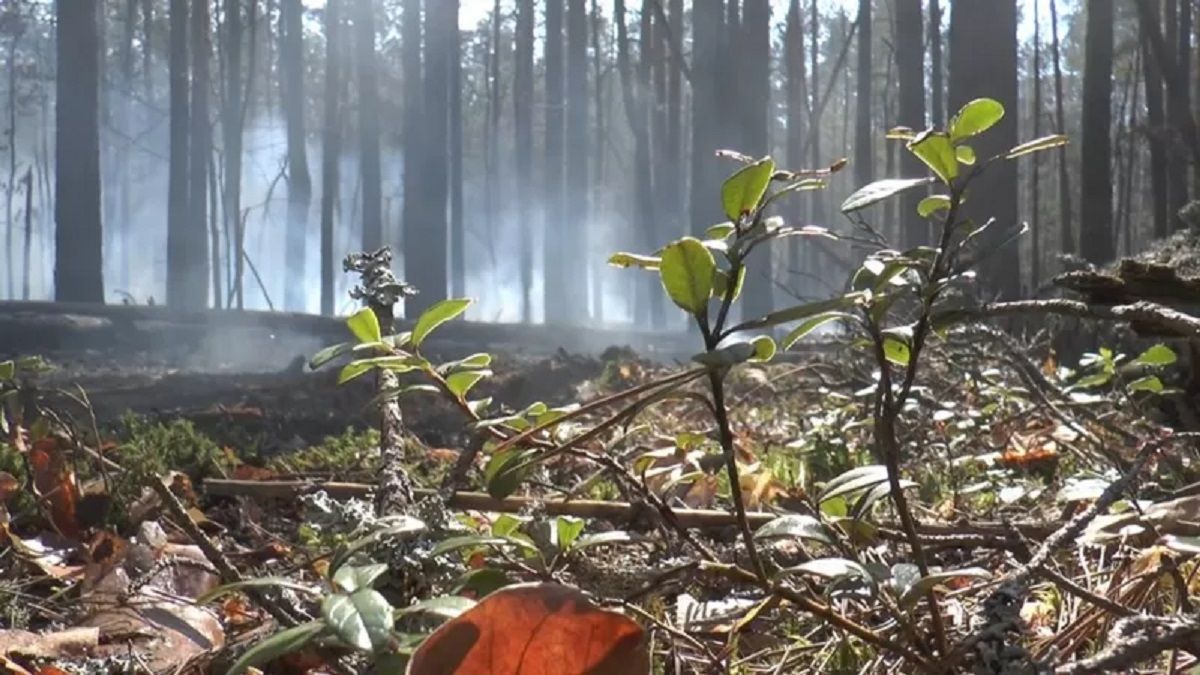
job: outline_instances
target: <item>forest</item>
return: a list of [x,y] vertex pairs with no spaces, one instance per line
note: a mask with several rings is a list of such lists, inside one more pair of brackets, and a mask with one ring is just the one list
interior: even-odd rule
[[1200,1],[1178,0],[0,0],[0,189],[0,671],[22,675],[115,673],[572,675],[834,673],[1023,674],[1200,673],[1200,136]]

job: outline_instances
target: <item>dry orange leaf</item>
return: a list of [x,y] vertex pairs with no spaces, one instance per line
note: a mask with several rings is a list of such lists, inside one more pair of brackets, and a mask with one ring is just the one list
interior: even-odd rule
[[66,460],[58,437],[48,436],[35,442],[29,453],[29,460],[33,473],[33,481],[39,495],[48,501],[51,520],[57,530],[65,536],[78,537],[80,530],[76,517],[80,494],[74,473]]
[[10,473],[0,471],[0,503],[5,502],[13,496],[21,491],[21,482]]
[[409,675],[637,675],[649,672],[648,646],[642,627],[623,614],[598,608],[578,589],[556,584],[524,584],[505,588],[491,594],[470,610],[445,624],[426,639],[413,655],[408,668]]

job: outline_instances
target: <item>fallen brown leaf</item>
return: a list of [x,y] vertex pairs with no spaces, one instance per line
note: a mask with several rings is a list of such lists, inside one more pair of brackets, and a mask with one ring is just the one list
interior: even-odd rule
[[426,639],[413,655],[407,671],[411,675],[635,675],[649,672],[648,647],[642,627],[623,614],[598,608],[578,589],[556,584],[528,584],[513,586],[494,592],[470,610],[445,624]]

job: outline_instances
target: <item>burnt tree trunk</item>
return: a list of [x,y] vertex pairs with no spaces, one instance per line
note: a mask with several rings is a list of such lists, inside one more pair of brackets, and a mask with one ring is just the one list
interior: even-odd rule
[[54,277],[56,301],[103,303],[102,242],[99,122],[99,38],[97,4],[60,0],[56,5],[57,22],[56,43],[57,70],[56,81],[56,144],[55,192],[56,251]]
[[306,243],[312,187],[311,177],[307,159],[304,84],[303,6],[301,0],[281,0],[281,22],[282,32],[280,50],[281,97],[286,125],[287,151],[288,199],[285,239],[285,270],[284,307],[290,311],[304,311],[306,303]]
[[1081,172],[1082,193],[1081,206],[1081,253],[1089,261],[1100,264],[1110,261],[1115,255],[1115,238],[1113,230],[1111,111],[1113,60],[1113,0],[1087,0],[1087,11],[1081,152],[1082,157]]
[[341,151],[341,132],[339,94],[341,80],[343,76],[341,58],[341,0],[327,0],[324,13],[325,35],[325,67],[320,212],[320,312],[324,315],[333,315],[335,310],[334,283],[335,268],[334,255],[334,241],[336,205],[338,197],[339,169],[339,159]]

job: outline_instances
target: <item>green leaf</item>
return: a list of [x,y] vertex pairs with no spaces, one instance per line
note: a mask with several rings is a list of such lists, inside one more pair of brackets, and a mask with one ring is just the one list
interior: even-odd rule
[[[475,600],[457,595],[447,595],[423,600],[405,607],[395,608],[393,617],[398,618],[402,616],[417,614],[426,614],[448,620],[454,618],[471,609],[477,604]],[[481,572],[486,571],[482,569],[472,572]]]
[[954,146],[947,135],[931,131],[926,131],[908,144],[908,149],[932,170],[935,175],[944,183],[948,184],[958,176],[959,166]]
[[804,573],[828,579],[836,579],[848,577],[858,577],[874,585],[874,580],[869,571],[862,565],[854,561],[842,558],[823,558],[806,562],[796,566],[785,569],[783,573],[787,574]]
[[558,548],[563,551],[570,550],[579,538],[583,531],[585,526],[584,520],[579,518],[564,516],[560,516],[555,519],[555,531]]
[[387,564],[373,564],[362,566],[342,566],[334,574],[333,581],[336,586],[346,593],[351,593],[364,588],[371,588],[379,577],[388,571]]
[[755,337],[751,342],[755,349],[753,357],[749,360],[759,363],[765,363],[771,361],[777,352],[777,346],[773,338],[769,336],[764,335]]
[[1164,386],[1160,378],[1154,375],[1148,375],[1131,382],[1128,386],[1130,391],[1140,392],[1160,393],[1164,390]]
[[991,571],[978,567],[974,567],[934,573],[921,578],[909,587],[900,598],[900,605],[907,608],[912,606],[921,598],[938,586],[953,580],[963,578],[991,579],[992,575]]
[[843,213],[849,213],[857,211],[880,202],[906,191],[929,184],[932,179],[928,178],[911,178],[907,179],[885,179],[873,182],[859,189],[843,202],[840,208]]
[[[890,484],[886,481],[880,483],[869,489],[863,491],[852,507],[850,512],[853,519],[860,519],[869,514],[871,507],[881,499],[886,496],[890,495]],[[916,482],[903,479],[900,481],[901,489],[907,489],[918,486]]]
[[705,232],[705,238],[712,240],[722,240],[727,238],[731,235],[735,233],[736,229],[735,225],[730,222],[724,222],[709,227]]
[[249,588],[285,588],[309,594],[318,594],[317,590],[309,586],[295,582],[284,577],[271,576],[245,580],[222,585],[196,598],[194,602],[199,605],[206,604],[217,598],[227,594]]
[[467,536],[452,537],[441,541],[430,551],[429,556],[434,557],[466,548],[495,547],[515,547],[536,552],[537,549],[535,545],[523,539],[512,536],[465,535]]
[[833,298],[812,302],[772,312],[759,319],[743,322],[730,331],[735,332],[776,326],[782,324],[805,319],[835,310],[851,307],[864,301],[867,295],[860,292],[854,292]]
[[608,259],[608,263],[613,266],[623,268],[636,267],[649,270],[657,270],[660,265],[660,258],[656,256],[649,256],[630,253],[620,252],[614,254]]
[[474,370],[470,371],[462,371],[454,373],[446,377],[446,383],[449,390],[456,396],[460,398],[464,397],[470,390],[475,385],[483,378],[492,374],[491,370]]
[[1069,139],[1066,135],[1060,134],[1055,134],[1030,141],[1019,145],[1008,151],[1005,156],[1006,159],[1014,159],[1026,155],[1046,150],[1060,147],[1068,144]]
[[14,361],[10,360],[3,361],[0,361],[0,381],[10,381],[15,377],[16,367]]
[[240,675],[251,668],[266,664],[279,657],[298,650],[326,630],[326,623],[322,621],[312,621],[279,632],[256,644],[244,653],[227,671],[227,675]]
[[[729,284],[729,274],[719,268],[714,270],[713,287],[713,291],[715,296],[722,299],[726,298],[730,293]],[[747,269],[744,265],[739,268],[738,279],[732,290],[732,300],[736,300],[740,296],[746,276]]]
[[803,322],[791,331],[784,339],[781,344],[782,348],[785,350],[789,349],[802,339],[820,327],[824,325],[840,319],[851,319],[856,318],[852,315],[844,312],[828,312],[826,313],[814,316]]
[[464,370],[477,370],[489,368],[493,360],[491,355],[487,353],[476,353],[462,359],[445,363],[439,366],[437,370],[442,374],[447,374]]
[[523,465],[535,454],[535,450],[511,448],[495,454],[491,457],[484,470],[484,475],[487,492],[491,496],[498,499],[506,498],[516,491],[527,475],[529,467]]
[[915,130],[909,127],[902,126],[898,126],[890,129],[886,132],[885,137],[888,140],[901,140],[908,141],[916,137],[917,133]]
[[713,289],[713,278],[716,265],[712,254],[698,239],[686,237],[667,246],[663,251],[660,275],[664,289],[675,304],[691,314],[698,314],[705,310]]
[[422,532],[426,530],[426,526],[421,520],[408,516],[389,516],[380,520],[379,524],[384,526],[360,538],[337,546],[329,565],[329,572],[335,574],[357,553],[373,545],[385,540],[396,540]]
[[955,148],[956,159],[962,164],[967,165],[974,165],[976,162],[976,153],[970,146],[964,145],[960,145]]
[[482,598],[497,590],[513,583],[507,574],[502,570],[490,567],[485,567],[477,569],[469,570],[458,578],[453,587],[453,593],[469,592],[473,597]]
[[1152,366],[1157,367],[1170,365],[1176,362],[1177,358],[1176,354],[1170,347],[1160,343],[1148,349],[1138,356],[1132,363],[1137,365]]
[[443,324],[461,315],[468,307],[472,303],[471,299],[458,298],[440,301],[424,311],[418,319],[412,331],[411,343],[418,348],[431,332]]
[[646,537],[642,535],[625,531],[618,530],[594,534],[580,537],[575,544],[575,550],[581,550],[590,547],[604,545],[628,545],[639,544],[646,541]]
[[752,213],[756,210],[766,191],[776,167],[774,161],[769,158],[764,158],[741,169],[724,182],[721,193],[724,212],[731,221],[737,222],[745,215]]
[[950,122],[949,129],[949,138],[955,143],[982,133],[1000,121],[1005,116],[1005,110],[1002,104],[991,98],[980,98],[972,101],[963,106]]
[[824,502],[840,496],[854,493],[888,481],[887,467],[880,465],[869,465],[849,470],[841,474],[828,482],[818,497],[818,502]]
[[909,365],[911,357],[911,351],[907,343],[897,337],[890,335],[885,335],[883,343],[884,354],[886,359],[893,364],[904,367]]
[[382,338],[381,328],[377,317],[371,308],[363,308],[347,319],[346,323],[349,329],[361,343],[374,342],[380,342]]
[[[327,363],[345,354],[350,353],[354,345],[351,343],[342,343],[321,349],[309,361],[309,369],[316,370]],[[0,364],[0,375],[2,374],[3,364]],[[1,376],[0,380],[7,379]]]
[[1167,534],[1160,540],[1163,545],[1170,550],[1192,556],[1196,555],[1200,555],[1200,537],[1192,536],[1183,536]]
[[371,588],[364,588],[349,594],[335,594],[327,597],[322,604],[321,611],[325,622],[344,643],[360,650],[370,652],[377,651],[388,644],[392,628],[394,624],[393,609],[383,595]]
[[691,359],[695,362],[713,369],[723,369],[746,362],[755,356],[758,348],[750,341],[736,341],[709,352],[705,352],[694,355]]
[[754,534],[755,539],[791,538],[806,539],[820,542],[826,544],[833,544],[832,540],[824,525],[817,518],[807,515],[793,514],[779,517],[760,527]]
[[400,373],[409,372],[420,369],[424,364],[423,360],[407,355],[377,357],[352,361],[344,366],[340,372],[337,383],[343,384],[377,368],[381,368]]
[[945,195],[931,195],[921,200],[918,205],[918,212],[921,217],[927,218],[937,212],[949,209],[950,205],[950,198]]

